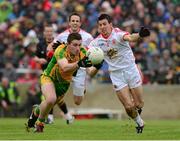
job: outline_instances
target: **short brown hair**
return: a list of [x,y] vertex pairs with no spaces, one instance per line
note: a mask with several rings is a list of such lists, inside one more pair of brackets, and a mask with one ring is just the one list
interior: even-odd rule
[[73,33],[69,34],[69,35],[67,39],[67,43],[69,44],[74,40],[82,40],[82,38],[80,34],[78,33]]
[[69,17],[69,21],[70,21],[72,16],[78,16],[80,19],[81,22],[81,16],[77,13],[76,12],[72,13]]

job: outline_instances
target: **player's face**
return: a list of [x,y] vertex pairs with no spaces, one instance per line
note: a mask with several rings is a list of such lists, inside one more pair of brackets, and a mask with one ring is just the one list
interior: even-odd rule
[[69,50],[72,55],[78,55],[80,53],[80,49],[82,41],[83,40],[73,40],[69,45]]
[[74,16],[71,16],[69,23],[70,28],[72,31],[73,32],[78,32],[80,28],[81,24],[80,17],[76,15],[72,15]]
[[44,32],[44,36],[46,40],[47,43],[51,43],[52,42],[54,38],[53,35],[54,31],[52,27],[45,27]]
[[112,30],[112,23],[110,23],[105,19],[98,21],[98,32],[104,36],[106,37],[110,35]]

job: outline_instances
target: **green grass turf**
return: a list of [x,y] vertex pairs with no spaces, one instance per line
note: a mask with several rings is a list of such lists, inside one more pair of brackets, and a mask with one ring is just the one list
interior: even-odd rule
[[90,120],[76,120],[72,125],[66,125],[65,121],[61,119],[56,119],[54,124],[50,125],[46,125],[43,133],[26,132],[24,124],[27,119],[13,118],[15,119],[5,118],[0,118],[0,139],[3,140],[59,140],[127,140],[155,140],[153,139],[160,140],[176,140],[180,139],[180,120],[152,120],[146,121],[146,125],[143,134],[136,134],[134,126],[134,122],[131,120],[106,120],[102,119]]

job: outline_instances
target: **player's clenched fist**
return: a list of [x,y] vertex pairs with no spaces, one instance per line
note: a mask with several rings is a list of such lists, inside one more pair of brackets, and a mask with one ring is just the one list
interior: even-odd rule
[[146,37],[150,35],[150,32],[148,28],[142,27],[141,28],[139,32],[139,36],[142,37]]

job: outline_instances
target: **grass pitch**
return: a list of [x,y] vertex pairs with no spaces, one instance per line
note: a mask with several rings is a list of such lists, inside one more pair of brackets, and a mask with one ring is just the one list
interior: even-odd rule
[[60,119],[56,119],[54,124],[49,125],[45,125],[45,129],[43,133],[26,132],[24,124],[27,119],[22,119],[16,118],[12,119],[8,118],[0,118],[0,140],[155,140],[153,139],[160,140],[176,140],[180,139],[180,120],[170,120],[146,121],[146,125],[143,133],[138,135],[135,131],[135,125],[133,121],[129,120],[106,120],[102,119],[90,120],[76,120],[72,125],[67,125],[64,120]]

